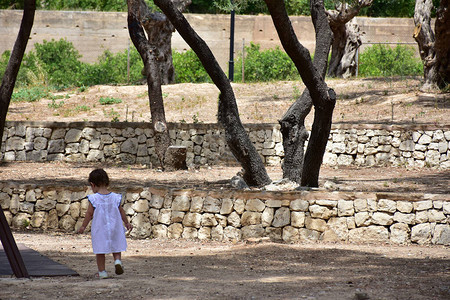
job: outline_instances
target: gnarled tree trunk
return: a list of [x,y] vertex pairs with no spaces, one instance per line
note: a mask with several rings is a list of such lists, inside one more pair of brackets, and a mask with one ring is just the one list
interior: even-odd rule
[[431,11],[433,7],[432,0],[416,0],[414,17],[415,27],[413,36],[415,39],[418,45],[421,58],[424,65],[424,83],[421,89],[424,90],[429,90],[437,87],[438,77],[439,61],[437,60],[435,48],[435,36],[431,26]]
[[435,43],[435,47],[437,59],[439,63],[439,67],[438,72],[439,75],[437,84],[441,88],[445,87],[446,85],[450,84],[450,21],[450,4],[448,0],[441,0],[438,8],[436,13],[435,34],[436,39]]
[[21,63],[23,58],[34,21],[36,6],[36,0],[24,0],[24,10],[19,32],[10,57],[6,70],[3,76],[0,91],[0,142],[3,135],[7,114],[11,98]]
[[244,170],[244,179],[248,185],[255,186],[262,186],[267,184],[271,181],[267,173],[261,158],[249,138],[240,120],[238,109],[234,93],[230,83],[228,79],[216,60],[214,56],[204,40],[199,37],[179,10],[174,5],[171,0],[154,0],[154,2],[165,14],[183,38],[197,55],[214,83],[220,91],[218,113],[218,120],[225,130],[225,136],[228,146],[235,157],[240,163]]
[[[171,39],[174,28],[163,14],[159,13],[151,13],[146,3],[142,0],[128,0],[128,27],[130,36],[144,63],[145,74],[147,79],[149,100],[152,122],[152,126],[155,132],[155,143],[156,153],[163,169],[165,165],[165,154],[171,142],[166,122],[161,85],[173,82],[174,78],[171,49]],[[178,2],[183,9],[191,0]],[[145,35],[143,28],[144,27],[147,33],[148,39]]]
[[[335,92],[326,85],[323,74],[323,55],[328,52],[331,41],[332,33],[326,20],[323,0],[311,0],[311,14],[315,27],[319,53],[316,54],[320,57],[314,64],[310,58],[309,52],[298,40],[293,29],[285,8],[284,0],[265,0],[283,47],[294,63],[301,76],[302,79],[308,89],[312,103],[315,109],[315,115],[310,138],[303,163],[301,181],[301,185],[314,187],[318,186],[318,178],[329,134],[331,128],[332,116],[336,100]],[[298,111],[304,119],[303,115],[308,111],[307,95],[302,95],[304,103],[302,104]],[[299,140],[304,139],[304,131],[301,129],[297,136]],[[322,72],[316,69],[322,65]]]
[[343,2],[335,10],[327,11],[328,18],[333,35],[333,40],[331,57],[328,72],[328,76],[337,77],[342,77],[347,78],[356,75],[357,61],[356,59],[357,51],[361,44],[361,35],[359,27],[355,21],[350,22],[359,12],[363,8],[371,5],[373,0],[363,0],[358,2],[353,7]]

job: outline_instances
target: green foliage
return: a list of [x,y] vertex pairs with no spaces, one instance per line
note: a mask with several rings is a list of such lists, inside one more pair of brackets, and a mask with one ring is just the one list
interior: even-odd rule
[[19,90],[13,92],[11,99],[12,102],[34,102],[46,97],[48,97],[51,95],[46,87],[40,86],[33,86],[35,87],[17,89]]
[[[244,70],[245,74],[245,82],[251,82],[281,80],[299,80],[300,77],[296,68],[292,61],[287,54],[278,47],[274,49],[260,50],[260,45],[252,43],[244,49],[246,53]],[[236,81],[242,81],[242,68],[238,67],[242,65],[242,56],[236,60],[236,72],[235,77]]]
[[378,44],[366,49],[365,51],[361,53],[359,60],[359,76],[365,77],[376,76],[397,76],[420,75],[423,71],[422,61],[414,56],[414,48],[410,46],[398,45],[394,48],[392,48],[387,45]]
[[122,103],[122,100],[117,98],[109,97],[100,97],[99,102],[102,105],[108,105]]
[[175,82],[178,83],[190,82],[194,83],[207,82],[211,82],[210,78],[194,51],[190,49],[184,52],[175,52],[174,50],[172,54],[173,58],[173,63],[175,71]]

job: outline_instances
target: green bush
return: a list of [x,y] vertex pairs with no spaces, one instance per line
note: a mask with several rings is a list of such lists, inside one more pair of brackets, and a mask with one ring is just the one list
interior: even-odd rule
[[13,92],[11,99],[12,102],[34,102],[39,100],[42,98],[51,96],[51,95],[46,87],[42,86],[33,86],[35,87],[17,89],[19,90]]
[[[246,82],[261,82],[277,80],[299,80],[300,77],[294,64],[287,54],[278,47],[274,49],[260,50],[260,45],[252,43],[244,49],[246,53],[244,70],[245,74],[244,78]],[[242,81],[242,56],[236,60],[235,70],[235,77],[236,81]]]
[[363,52],[362,52],[359,58],[359,76],[363,77],[380,76],[400,76],[421,75],[423,71],[422,61],[414,56],[415,52],[413,47],[404,45],[397,45],[394,49],[387,45],[378,44],[368,48]]
[[122,100],[118,98],[108,97],[100,97],[99,102],[102,105],[106,105],[117,104],[122,103]]
[[173,63],[175,71],[175,82],[178,83],[190,82],[195,83],[207,82],[211,82],[210,78],[197,56],[193,50],[190,49],[184,52],[179,52],[173,51],[172,55],[173,57]]

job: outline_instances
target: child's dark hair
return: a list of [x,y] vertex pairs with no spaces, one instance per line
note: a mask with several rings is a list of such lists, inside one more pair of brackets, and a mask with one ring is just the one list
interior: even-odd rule
[[102,169],[94,169],[89,175],[89,179],[87,180],[91,183],[92,183],[97,186],[108,186],[109,184],[109,178],[106,172]]

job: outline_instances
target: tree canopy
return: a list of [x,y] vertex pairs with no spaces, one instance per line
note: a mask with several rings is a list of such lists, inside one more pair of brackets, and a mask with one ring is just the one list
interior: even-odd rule
[[[55,10],[85,10],[108,11],[127,11],[126,1],[120,0],[54,0],[52,1],[38,0],[36,2],[38,9]],[[362,10],[360,15],[365,15],[371,17],[414,17],[415,0],[375,0],[371,6]],[[192,0],[192,4],[188,7],[188,12],[193,13],[207,14],[226,13],[230,7],[230,0]],[[268,14],[267,8],[263,0],[233,0],[240,14],[248,14],[252,15],[261,14]],[[289,15],[310,15],[309,0],[285,0],[286,9]],[[23,9],[23,1],[7,0],[0,0],[0,9]],[[332,9],[339,0],[325,0],[325,9]],[[148,7],[155,8],[153,1],[147,0]],[[435,7],[439,5],[440,0],[432,0]],[[356,0],[346,0],[346,2],[351,2]],[[211,5],[213,1],[214,5]]]

